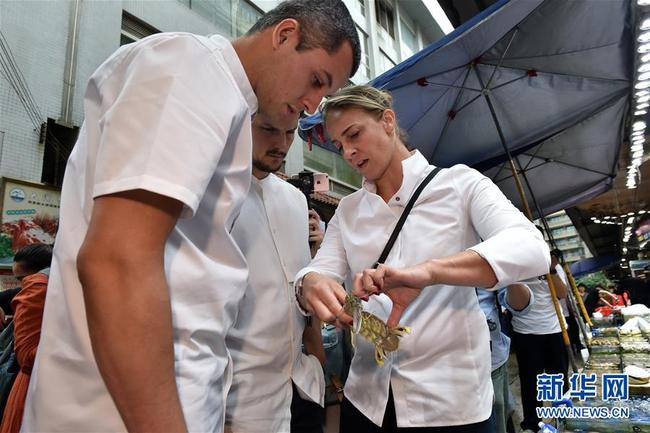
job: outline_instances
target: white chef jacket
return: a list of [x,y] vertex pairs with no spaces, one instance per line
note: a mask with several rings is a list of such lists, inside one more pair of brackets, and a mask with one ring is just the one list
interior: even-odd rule
[[224,336],[234,321],[247,276],[246,262],[228,232],[250,185],[251,157],[250,119],[257,109],[257,99],[231,43],[219,36],[205,37],[179,33],[162,33],[122,47],[92,74],[85,95],[85,121],[67,166],[62,192],[60,221],[45,306],[41,339],[31,378],[22,428],[22,432],[114,432],[127,431],[98,371],[91,348],[82,293],[74,262],[87,230],[95,197],[135,189],[143,189],[176,199],[185,205],[184,217],[176,223],[165,246],[165,272],[171,298],[176,378],[185,418],[191,432],[222,432],[225,400],[230,383],[231,369]]
[[238,319],[226,339],[233,361],[233,381],[226,407],[226,421],[235,433],[259,433],[290,432],[292,389],[292,380],[308,399],[323,405],[325,385],[323,370],[317,357],[302,354],[301,348],[305,319],[296,307],[293,286],[294,277],[299,270],[308,264],[311,258],[309,247],[308,210],[304,195],[292,185],[271,173],[263,179],[252,178],[251,188],[233,228],[232,235],[245,256],[250,268],[249,283],[239,309]]
[[[404,313],[400,323],[412,328],[412,333],[402,338],[398,351],[390,353],[383,367],[377,366],[374,357],[374,346],[361,337],[356,339],[357,345],[344,393],[353,405],[378,426],[382,423],[390,385],[394,396],[397,425],[403,427],[446,426],[479,423],[491,415],[492,391],[488,327],[480,309],[474,288],[437,285],[425,288]],[[496,274],[498,288],[543,272],[549,265],[549,250],[538,231],[505,197],[493,183],[476,171],[461,164],[440,171],[423,191],[408,217],[386,261],[388,265],[399,267],[418,264],[433,258],[443,258],[468,249],[474,250],[487,260]],[[313,271],[329,275],[342,282],[347,275],[367,270],[377,260],[408,200],[419,183],[434,168],[418,151],[402,162],[404,177],[401,187],[387,203],[377,194],[374,183],[364,181],[362,189],[342,199],[329,225],[322,246],[313,261],[296,276],[297,280],[307,273]],[[372,296],[364,306],[365,310],[386,320],[393,304],[386,295]]]
[[[531,307],[527,314],[521,314],[509,308],[513,312],[512,325],[514,331],[521,334],[526,334],[543,335],[555,333],[560,333],[561,329],[557,314],[555,310],[550,291],[547,282],[542,278],[532,278],[521,282],[528,286],[534,292],[535,302]],[[559,264],[556,269],[561,279],[566,283],[566,275]],[[562,320],[564,320],[566,326],[566,321],[563,316]]]

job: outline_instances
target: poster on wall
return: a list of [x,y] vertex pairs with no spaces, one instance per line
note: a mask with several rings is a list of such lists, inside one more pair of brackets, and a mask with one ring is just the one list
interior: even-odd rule
[[8,289],[20,288],[20,281],[16,279],[13,275],[12,271],[9,267],[9,269],[0,269],[0,292]]
[[60,192],[57,188],[41,184],[3,177],[0,191],[2,197],[0,227],[0,267],[6,268],[11,266],[14,253],[23,246],[34,243],[42,243],[53,244],[58,226],[60,202]]

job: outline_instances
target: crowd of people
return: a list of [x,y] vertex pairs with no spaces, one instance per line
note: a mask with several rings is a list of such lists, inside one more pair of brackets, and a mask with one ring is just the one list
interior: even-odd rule
[[[343,86],[359,67],[361,52],[356,26],[340,0],[289,0],[268,12],[245,35],[235,40],[165,32],[122,47],[99,67],[89,81],[85,102],[85,120],[64,177],[59,230],[53,250],[38,244],[16,254],[13,271],[23,287],[13,299],[15,351],[20,368],[3,415],[1,432],[298,432],[322,432],[324,395],[322,323],[349,329],[356,321],[345,305],[349,295],[362,299],[362,309],[386,323],[388,331],[404,325],[411,330],[378,366],[375,342],[357,338],[340,412],[340,432],[505,433],[511,413],[506,364],[512,342],[518,361],[524,411],[523,430],[537,431],[535,380],[537,373],[567,373],[568,363],[548,278],[560,299],[567,298],[567,280],[538,230],[487,177],[464,165],[438,169],[409,144],[393,110],[390,93],[367,86]],[[326,230],[300,191],[275,175],[291,146],[300,112],[321,111],[327,133],[347,163],[363,176],[362,188],[342,199]],[[381,254],[402,213],[409,213],[384,258]],[[505,309],[513,317],[510,338],[500,328]],[[609,306],[625,301],[625,295],[598,295]],[[411,207],[407,205],[417,189],[419,195]]]

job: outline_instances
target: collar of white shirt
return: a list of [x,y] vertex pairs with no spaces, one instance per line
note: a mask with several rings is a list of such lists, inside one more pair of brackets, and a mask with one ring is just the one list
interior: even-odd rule
[[213,35],[209,39],[220,48],[224,59],[230,69],[239,89],[247,102],[250,115],[254,116],[258,109],[258,101],[253,89],[249,81],[245,70],[238,56],[231,43],[226,39],[218,35]]
[[[417,150],[411,151],[411,156],[402,161],[403,177],[402,184],[400,188],[391,199],[390,201],[393,201],[395,197],[400,197],[400,204],[406,206],[406,199],[410,197],[417,186],[425,175],[425,173],[431,166],[424,156]],[[362,188],[368,192],[376,195],[376,184],[373,182],[364,178],[362,184]]]

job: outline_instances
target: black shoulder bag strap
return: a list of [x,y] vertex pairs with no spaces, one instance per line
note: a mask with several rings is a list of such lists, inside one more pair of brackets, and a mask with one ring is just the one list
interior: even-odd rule
[[373,265],[373,269],[384,262],[391,250],[394,243],[397,238],[406,219],[422,191],[426,186],[437,174],[441,168],[436,166],[419,185],[411,197],[400,217],[392,233],[377,262]]

